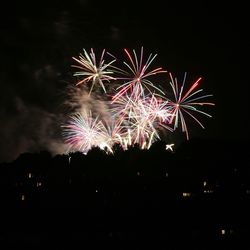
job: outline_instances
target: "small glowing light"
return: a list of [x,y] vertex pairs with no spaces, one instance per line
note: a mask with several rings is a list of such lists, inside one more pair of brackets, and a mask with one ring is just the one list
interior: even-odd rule
[[166,150],[172,151],[173,153],[173,148],[174,144],[166,144]]
[[207,182],[205,180],[203,183],[204,188],[206,185],[207,187]]
[[137,175],[138,176],[140,176],[140,172],[138,170]]
[[98,193],[98,190],[96,188],[95,192]]
[[213,190],[205,190],[202,192],[209,194],[213,193]]
[[32,173],[28,173],[28,178],[32,178]]
[[25,200],[25,196],[24,193],[21,197],[21,200],[24,201]]
[[190,197],[191,195],[191,193],[187,192],[183,192],[182,195],[184,197]]
[[39,187],[43,185],[42,184],[41,182],[37,182],[37,185],[35,186]]
[[167,178],[169,175],[167,171],[165,175]]
[[225,235],[226,231],[225,229],[222,229],[221,232],[222,235]]

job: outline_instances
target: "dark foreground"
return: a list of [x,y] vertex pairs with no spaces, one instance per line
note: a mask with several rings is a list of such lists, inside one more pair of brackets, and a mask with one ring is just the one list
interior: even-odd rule
[[0,239],[1,249],[26,248],[76,249],[81,248],[93,249],[111,247],[115,249],[142,249],[147,246],[153,249],[228,249],[248,249],[250,245],[250,180],[249,157],[244,151],[232,149],[228,144],[215,142],[194,140],[179,148],[175,153],[166,152],[164,144],[155,144],[148,152],[133,148],[125,152],[119,151],[113,156],[105,154],[96,149],[92,150],[87,156],[77,153],[52,157],[47,151],[34,154],[29,153],[23,154],[12,163],[1,163],[1,190]]

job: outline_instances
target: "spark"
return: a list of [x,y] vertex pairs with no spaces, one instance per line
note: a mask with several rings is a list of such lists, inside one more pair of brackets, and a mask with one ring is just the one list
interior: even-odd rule
[[106,89],[104,85],[104,82],[109,82],[116,79],[111,75],[115,72],[111,71],[112,65],[116,60],[117,59],[114,59],[106,64],[104,58],[106,50],[105,49],[103,50],[98,64],[98,61],[97,63],[96,56],[93,49],[90,50],[92,51],[88,54],[86,50],[84,48],[84,54],[80,54],[78,58],[73,57],[74,60],[80,64],[81,65],[73,65],[71,66],[80,69],[80,71],[74,73],[74,76],[78,76],[83,77],[83,79],[77,82],[76,87],[77,86],[81,84],[91,82],[91,87],[89,93],[90,94],[96,84],[100,85],[106,94]]
[[65,141],[69,146],[69,151],[73,149],[81,152],[85,154],[93,147],[99,147],[102,149],[106,148],[110,149],[109,139],[109,135],[102,121],[100,121],[98,117],[93,118],[91,111],[82,110],[84,111],[82,113],[78,113],[70,117],[69,123],[63,126],[64,130],[63,135],[65,137]]
[[131,91],[131,95],[138,96],[144,96],[146,89],[150,94],[154,90],[163,94],[165,93],[153,83],[153,82],[147,78],[161,73],[166,73],[167,71],[162,69],[162,67],[159,67],[152,70],[148,70],[150,66],[158,54],[150,54],[146,61],[143,60],[144,54],[143,47],[141,47],[140,56],[137,56],[135,49],[132,55],[129,50],[125,49],[124,50],[129,60],[129,62],[124,61],[124,65],[128,68],[129,71],[121,70],[125,76],[123,77],[119,77],[116,79],[125,80],[123,84],[117,88],[118,92],[113,96],[113,100],[123,95],[129,91]]
[[173,152],[173,148],[174,144],[166,144],[166,150]]
[[192,118],[196,122],[203,128],[205,127],[203,125],[193,113],[197,113],[202,114],[208,117],[212,117],[211,115],[205,112],[198,109],[197,106],[210,105],[215,105],[215,103],[199,101],[212,96],[211,94],[207,95],[197,95],[203,91],[203,89],[196,90],[202,78],[198,78],[185,93],[184,91],[184,87],[186,79],[186,72],[184,75],[183,81],[180,87],[176,77],[174,79],[172,75],[173,74],[169,73],[170,79],[170,83],[172,90],[174,94],[174,99],[172,102],[169,98],[169,105],[172,115],[170,122],[174,124],[174,129],[178,128],[178,124],[181,122],[182,132],[186,133],[186,138],[189,139],[189,134],[187,125],[185,119],[185,114]]

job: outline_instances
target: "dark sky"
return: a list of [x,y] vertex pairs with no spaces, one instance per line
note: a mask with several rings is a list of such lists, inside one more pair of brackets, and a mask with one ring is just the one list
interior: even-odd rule
[[180,80],[186,71],[191,79],[203,77],[201,85],[205,93],[214,95],[213,100],[217,105],[208,110],[213,118],[201,118],[207,130],[203,130],[195,125],[195,129],[191,129],[194,136],[219,139],[235,142],[246,142],[249,138],[249,76],[248,72],[249,60],[249,17],[246,6],[240,4],[240,2],[222,5],[214,4],[210,1],[197,3],[181,3],[170,1],[153,1],[149,4],[144,1],[136,6],[135,1],[119,2],[77,0],[64,3],[60,1],[37,2],[11,1],[1,8],[1,17],[0,29],[1,33],[0,48],[1,62],[0,82],[1,86],[0,99],[0,119],[1,123],[0,138],[0,162],[13,160],[21,153],[26,151],[47,150],[57,153],[63,152],[60,127],[61,117],[63,113],[62,105],[66,86],[75,84],[72,75],[72,56],[77,56],[84,48],[88,50],[92,48],[101,50],[105,48],[114,53],[122,53],[123,48],[138,49],[143,46],[146,53],[158,53],[156,62],[169,71],[173,72]]

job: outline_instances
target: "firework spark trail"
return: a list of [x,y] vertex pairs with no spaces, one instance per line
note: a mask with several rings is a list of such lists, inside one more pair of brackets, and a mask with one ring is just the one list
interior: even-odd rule
[[129,51],[125,48],[124,50],[129,60],[129,63],[125,62],[124,63],[130,71],[121,70],[128,77],[119,77],[116,79],[125,80],[123,84],[117,88],[118,92],[113,96],[113,100],[128,92],[130,89],[131,95],[138,96],[145,96],[145,88],[150,94],[154,90],[163,94],[165,93],[157,87],[154,83],[147,78],[160,73],[166,73],[167,71],[162,69],[161,67],[148,71],[148,69],[158,54],[152,55],[151,53],[144,64],[143,58],[144,54],[143,47],[141,47],[140,58],[139,60],[138,57],[134,49],[132,56]]
[[[179,124],[189,140],[189,134],[187,125],[185,119],[186,115],[190,117],[204,129],[203,125],[194,114],[197,113],[210,117],[212,116],[196,107],[215,104],[208,102],[202,100],[213,95],[199,95],[203,90],[198,88],[201,78],[198,78],[185,92],[186,72],[181,84],[178,83],[177,78],[173,78],[171,72],[167,75],[170,79],[169,83],[173,92],[174,97],[172,100],[166,96],[166,92],[159,88],[148,78],[154,75],[167,72],[160,67],[150,71],[149,68],[157,55],[150,54],[146,61],[144,61],[143,46],[138,57],[134,49],[132,55],[126,48],[124,51],[129,60],[123,64],[129,69],[129,72],[112,65],[117,59],[113,56],[115,59],[106,64],[104,62],[105,49],[102,53],[98,65],[93,48],[89,55],[84,49],[84,55],[80,55],[80,59],[72,58],[80,64],[80,66],[74,66],[82,70],[75,73],[74,76],[83,76],[84,78],[77,83],[77,87],[83,83],[92,82],[87,99],[85,94],[87,90],[87,85],[83,85],[83,89],[75,92],[68,104],[75,108],[75,112],[70,118],[67,124],[63,126],[63,136],[69,147],[69,151],[80,151],[86,154],[92,147],[98,147],[108,153],[113,153],[113,149],[114,145],[118,144],[125,150],[136,144],[142,149],[149,149],[154,142],[162,139],[159,133],[162,129],[172,132],[177,129]],[[116,84],[120,82],[120,86],[115,88],[115,92],[109,93],[104,86],[104,82],[112,83]],[[100,86],[107,95],[102,97],[100,101],[91,91],[97,90]],[[93,110],[98,111],[93,118]],[[119,77],[120,73],[125,77]]]
[[75,71],[74,76],[79,76],[84,77],[83,79],[77,82],[76,86],[80,85],[81,84],[89,82],[89,81],[92,82],[91,87],[89,93],[91,93],[94,87],[98,82],[106,94],[106,89],[104,85],[104,82],[110,82],[111,80],[115,80],[115,78],[111,76],[114,72],[111,69],[112,64],[117,60],[115,59],[113,60],[108,63],[105,64],[104,58],[105,52],[105,50],[103,50],[100,58],[99,63],[97,63],[96,56],[92,48],[90,53],[89,55],[85,49],[84,50],[84,55],[82,54],[79,55],[79,59],[73,57],[74,60],[80,64],[81,65],[73,65],[71,66],[80,69],[81,71],[76,72]]
[[148,95],[147,97],[135,97],[127,95],[122,96],[115,101],[112,111],[114,115],[114,119],[121,125],[126,128],[129,133],[130,140],[132,144],[138,144],[141,148],[150,147],[153,142],[160,139],[157,129],[160,126],[171,130],[167,125],[169,121],[169,116],[172,116],[168,111],[168,102],[156,97],[154,94],[152,96]]
[[134,102],[130,111],[129,109],[129,116],[128,116],[132,133],[131,132],[132,143],[134,144],[138,144],[142,149],[146,147],[150,147],[153,138],[158,137],[159,139],[159,136],[153,124],[154,120],[154,118],[148,111],[148,107],[144,104],[144,99],[140,99],[135,102]]
[[105,127],[102,122],[97,117],[93,119],[91,111],[84,110],[82,113],[78,113],[70,117],[69,123],[63,126],[64,130],[65,141],[69,146],[69,151],[74,150],[80,151],[86,154],[91,148],[95,147],[106,148],[111,149],[112,143],[110,145],[111,139],[110,141],[109,135]]
[[204,128],[203,124],[189,111],[191,111],[195,112],[211,117],[209,114],[196,108],[195,106],[197,105],[201,106],[206,105],[214,105],[214,103],[208,102],[197,102],[197,100],[200,100],[209,97],[213,96],[211,95],[204,95],[198,96],[196,95],[203,91],[202,89],[196,90],[195,92],[195,90],[198,86],[201,79],[199,77],[183,95],[184,86],[186,81],[186,73],[185,73],[181,87],[179,89],[177,78],[174,79],[171,73],[169,73],[170,79],[170,84],[172,88],[174,95],[174,101],[169,100],[169,105],[171,108],[172,117],[170,123],[174,123],[174,129],[178,128],[179,120],[182,128],[182,132],[186,133],[186,138],[189,139],[189,134],[187,126],[183,112],[184,113],[185,113],[198,123],[202,128]]

